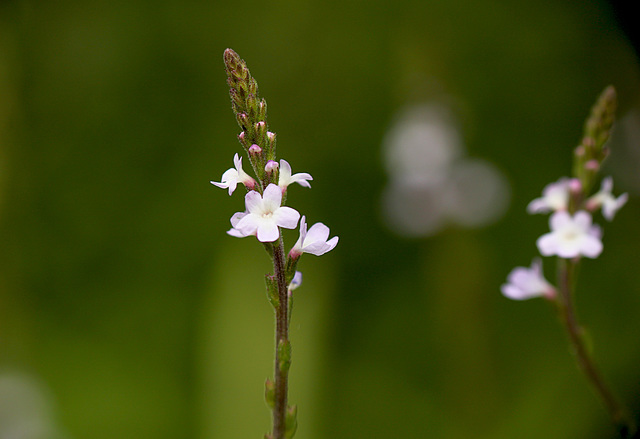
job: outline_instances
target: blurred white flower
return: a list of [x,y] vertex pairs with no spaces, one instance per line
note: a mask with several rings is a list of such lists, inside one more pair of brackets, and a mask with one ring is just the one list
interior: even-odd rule
[[506,210],[509,197],[509,186],[501,172],[493,165],[481,159],[469,159],[464,157],[460,131],[450,112],[444,105],[433,103],[410,106],[404,109],[385,137],[383,144],[384,152],[384,162],[391,179],[383,193],[382,199],[385,216],[391,228],[400,233],[412,236],[429,236],[438,232],[448,224],[454,223],[464,227],[479,227],[497,220]]
[[384,162],[389,173],[393,176],[403,175],[409,178],[420,177],[429,179],[438,178],[439,174],[444,173],[450,164],[461,155],[463,149],[459,131],[450,114],[443,106],[435,104],[423,104],[409,106],[402,110],[383,140]]
[[527,207],[528,213],[532,214],[566,210],[569,202],[570,186],[570,178],[562,177],[556,182],[548,184],[543,190],[542,197],[532,200]]
[[612,177],[608,177],[602,180],[600,191],[588,199],[586,203],[587,209],[593,211],[600,207],[602,207],[603,216],[609,221],[613,220],[615,213],[628,201],[628,194],[625,193],[616,198],[612,195],[613,183]]
[[517,267],[512,270],[506,279],[508,283],[501,285],[501,290],[504,296],[511,299],[518,300],[523,300],[543,296],[549,299],[555,297],[556,292],[553,286],[547,282],[543,275],[542,268],[542,264],[541,259],[537,258],[533,260],[530,268],[522,267]]
[[556,255],[562,258],[573,258],[582,255],[591,258],[596,258],[602,252],[601,231],[599,227],[592,224],[592,218],[590,214],[585,211],[577,211],[573,217],[566,211],[559,211],[551,215],[550,220],[550,224],[551,232],[540,237],[537,241],[537,245],[540,252],[543,256],[547,256]]
[[504,214],[508,206],[509,194],[509,185],[502,173],[492,163],[479,159],[465,159],[454,163],[450,170],[450,174],[447,182],[445,200],[447,207],[446,211],[451,221],[465,227],[477,227],[494,222]]
[[6,371],[0,373],[0,439],[26,439],[59,438],[65,437],[56,425],[54,418],[52,403],[48,393],[41,383],[29,376],[21,373],[13,373]]

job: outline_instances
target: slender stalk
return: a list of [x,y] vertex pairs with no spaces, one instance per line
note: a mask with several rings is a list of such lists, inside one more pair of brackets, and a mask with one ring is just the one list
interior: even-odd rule
[[579,366],[590,382],[602,400],[613,422],[619,430],[622,438],[632,437],[636,430],[635,422],[629,417],[626,409],[617,399],[606,383],[602,374],[598,369],[585,344],[584,331],[578,322],[573,302],[573,295],[574,275],[578,261],[559,259],[559,297],[558,304],[562,320],[566,329]]
[[274,248],[273,262],[274,264],[274,273],[277,279],[279,303],[276,312],[275,371],[275,393],[273,415],[273,426],[272,439],[285,439],[288,384],[288,365],[283,367],[281,360],[281,346],[289,342],[288,329],[288,305],[287,288],[285,276],[285,257],[282,236],[281,234],[278,243]]

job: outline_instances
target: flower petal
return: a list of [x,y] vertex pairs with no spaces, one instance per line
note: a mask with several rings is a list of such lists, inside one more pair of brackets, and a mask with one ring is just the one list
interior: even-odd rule
[[588,235],[585,236],[581,246],[580,251],[584,256],[591,258],[595,258],[599,256],[603,249],[602,242],[597,238],[593,236]]
[[557,242],[553,233],[548,233],[538,238],[537,242],[537,246],[540,252],[544,256],[550,256],[556,254],[557,248]]
[[263,202],[262,196],[256,191],[251,191],[246,194],[245,199],[245,204],[246,208],[249,213],[253,213],[262,214],[262,210]]
[[296,229],[300,216],[299,212],[294,209],[285,206],[278,209],[273,213],[273,218],[276,224],[281,227],[289,229]]
[[277,226],[274,221],[261,221],[258,226],[257,231],[257,239],[262,242],[271,242],[276,241],[279,237],[279,230]]
[[326,242],[329,236],[330,230],[327,226],[322,223],[318,222],[311,227],[308,231],[304,242],[304,246],[316,242]]

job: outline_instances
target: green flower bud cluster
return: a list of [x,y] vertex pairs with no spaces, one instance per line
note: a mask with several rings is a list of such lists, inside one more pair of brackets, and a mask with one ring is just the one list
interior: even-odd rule
[[603,91],[592,108],[590,114],[585,123],[583,138],[580,144],[574,151],[573,177],[579,180],[581,184],[583,194],[588,194],[594,183],[597,174],[602,164],[609,154],[609,149],[606,144],[610,136],[611,130],[614,122],[617,105],[617,99],[616,92],[613,86],[608,86]]
[[267,119],[267,104],[265,100],[258,97],[258,84],[251,75],[245,61],[241,59],[237,53],[231,49],[226,49],[224,53],[224,61],[228,84],[230,88],[230,97],[237,122],[242,131],[238,137],[241,145],[247,153],[255,174],[260,181],[260,193],[267,184],[267,179],[272,180],[274,176],[266,176],[265,165],[269,160],[275,160],[276,152],[276,135],[268,130]]

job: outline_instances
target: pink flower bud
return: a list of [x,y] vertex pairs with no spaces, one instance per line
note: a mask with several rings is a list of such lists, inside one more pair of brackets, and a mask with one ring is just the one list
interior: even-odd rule
[[569,180],[569,189],[572,194],[577,194],[581,193],[582,189],[582,185],[579,179],[573,178]]
[[593,171],[595,172],[599,170],[600,165],[598,161],[594,159],[587,161],[584,166],[586,170]]
[[249,153],[253,155],[257,155],[261,153],[262,152],[262,148],[256,144],[253,144],[249,149]]
[[271,173],[275,171],[279,168],[279,166],[278,162],[271,160],[269,160],[265,166],[265,171],[270,174]]

